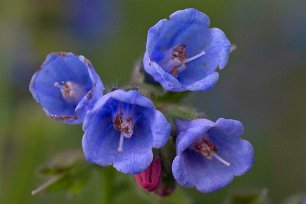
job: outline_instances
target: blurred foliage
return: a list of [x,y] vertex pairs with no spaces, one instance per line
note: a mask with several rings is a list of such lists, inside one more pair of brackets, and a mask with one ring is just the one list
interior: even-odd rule
[[258,191],[246,192],[234,193],[231,195],[230,196],[225,203],[226,204],[268,204],[270,203],[268,197],[268,190],[266,189],[262,189],[264,190]]
[[[91,21],[94,28],[102,25],[102,30],[90,29],[90,34],[76,33],[77,27],[68,27],[74,9],[72,0],[2,0],[0,8],[0,166],[0,204],[39,203],[49,204],[84,203],[190,203],[223,203],[226,196],[234,196],[230,199],[258,199],[262,194],[235,196],[239,189],[268,189],[271,200],[275,203],[279,203],[297,192],[305,192],[306,187],[305,132],[306,110],[305,101],[306,79],[305,19],[306,2],[302,0],[238,0],[234,1],[220,0],[175,0],[156,1],[124,0],[105,1],[103,21]],[[246,133],[243,137],[251,141],[255,148],[256,162],[254,168],[243,177],[235,178],[231,185],[215,193],[209,194],[202,194],[192,189],[186,189],[178,186],[174,194],[167,198],[163,199],[138,189],[131,176],[121,174],[110,168],[100,168],[96,169],[79,181],[63,185],[67,187],[76,184],[70,191],[77,192],[86,179],[87,183],[77,196],[68,196],[62,191],[55,191],[49,194],[42,193],[32,197],[30,192],[47,177],[37,177],[37,167],[67,149],[81,149],[82,130],[80,126],[65,125],[47,118],[28,92],[28,86],[31,76],[40,66],[47,54],[54,51],[71,51],[85,56],[90,59],[108,89],[117,86],[122,86],[129,80],[134,64],[144,53],[147,30],[161,18],[167,18],[173,11],[188,7],[193,7],[206,13],[210,16],[213,27],[218,27],[225,31],[229,39],[237,45],[237,50],[232,54],[228,65],[220,74],[220,79],[216,87],[210,92],[200,94],[190,94],[187,99],[182,100],[183,105],[194,105],[199,112],[204,112],[213,120],[220,117],[233,118],[243,121]],[[301,202],[302,196],[288,198],[287,203]],[[78,170],[69,172],[72,177],[82,171],[83,167]]]
[[85,162],[82,151],[67,151],[59,155],[52,161],[41,168],[39,172],[42,175],[48,178],[48,180],[32,192],[32,195],[36,195],[38,193],[45,190],[50,191],[54,191],[65,190],[71,196],[77,195],[80,191],[86,184],[92,171],[90,163]]
[[306,200],[306,194],[299,194],[291,196],[290,197],[285,199],[281,204],[305,204]]

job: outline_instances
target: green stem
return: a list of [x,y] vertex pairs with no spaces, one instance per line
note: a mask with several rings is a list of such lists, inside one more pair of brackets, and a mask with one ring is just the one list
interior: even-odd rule
[[107,167],[103,169],[103,199],[102,197],[103,204],[111,204],[115,195],[113,195],[114,183],[113,185],[114,176],[114,172],[112,168],[111,167]]

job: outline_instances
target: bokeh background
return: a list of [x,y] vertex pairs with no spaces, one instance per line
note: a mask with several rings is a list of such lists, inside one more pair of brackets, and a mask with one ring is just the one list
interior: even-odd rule
[[255,148],[256,160],[254,168],[244,176],[236,178],[227,188],[211,194],[201,194],[192,189],[185,189],[178,187],[176,192],[166,200],[158,199],[137,189],[131,176],[115,173],[116,179],[127,181],[120,191],[112,192],[114,203],[187,203],[222,203],[225,198],[232,193],[250,189],[268,189],[268,194],[274,203],[279,203],[288,196],[306,192],[306,15],[306,0],[174,0],[6,0],[1,0],[0,5],[0,204],[55,203],[103,203],[105,181],[99,174],[94,173],[86,186],[77,197],[69,197],[63,192],[45,193],[32,197],[30,192],[43,181],[37,174],[37,168],[55,155],[67,149],[81,149],[82,126],[65,125],[47,118],[31,96],[28,89],[31,76],[38,69],[48,53],[56,51],[69,51],[86,56],[90,60],[108,88],[127,83],[134,64],[144,52],[147,30],[160,19],[165,18],[178,9],[193,7],[209,15],[213,26],[221,28],[238,48],[230,57],[227,67],[223,70],[219,81],[213,90],[205,93],[191,93],[184,102],[206,112],[210,119],[215,120],[220,117],[239,119],[244,123],[246,132],[243,137],[251,141]]

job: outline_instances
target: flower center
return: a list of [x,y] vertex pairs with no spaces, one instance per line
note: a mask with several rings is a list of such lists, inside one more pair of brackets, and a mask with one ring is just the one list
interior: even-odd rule
[[216,152],[218,151],[218,150],[214,144],[206,137],[201,139],[194,145],[195,150],[201,154],[201,155],[210,160],[214,157],[216,159],[222,163],[227,166],[230,166],[230,163],[221,158]]
[[186,49],[186,45],[182,44],[172,48],[170,52],[171,58],[166,63],[166,70],[169,71],[170,74],[177,78],[179,74],[180,73],[187,68],[187,63],[188,63],[197,59],[206,54],[205,51],[202,51],[198,54],[189,58],[188,57],[185,51]]
[[124,151],[123,150],[123,144],[124,138],[129,138],[132,136],[133,132],[133,122],[131,117],[123,117],[123,115],[121,111],[120,111],[113,120],[113,124],[114,128],[118,131],[120,131],[120,138],[118,147],[117,151],[120,152]]
[[86,94],[82,87],[78,84],[74,82],[68,81],[66,82],[62,82],[61,84],[57,82],[54,83],[54,87],[59,88],[64,99],[69,102],[74,103],[78,103],[84,96]]

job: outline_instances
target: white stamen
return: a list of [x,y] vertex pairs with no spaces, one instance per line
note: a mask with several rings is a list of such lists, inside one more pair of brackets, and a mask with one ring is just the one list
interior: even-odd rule
[[206,54],[206,53],[207,52],[203,51],[198,54],[183,61],[183,63],[188,63],[199,58],[200,57]]
[[119,144],[117,151],[120,152],[124,151],[123,150],[123,143],[124,139],[124,135],[121,131],[120,137]]
[[222,163],[227,166],[230,166],[230,163],[221,158],[220,156],[215,153],[212,153],[212,156],[216,158],[216,159]]

